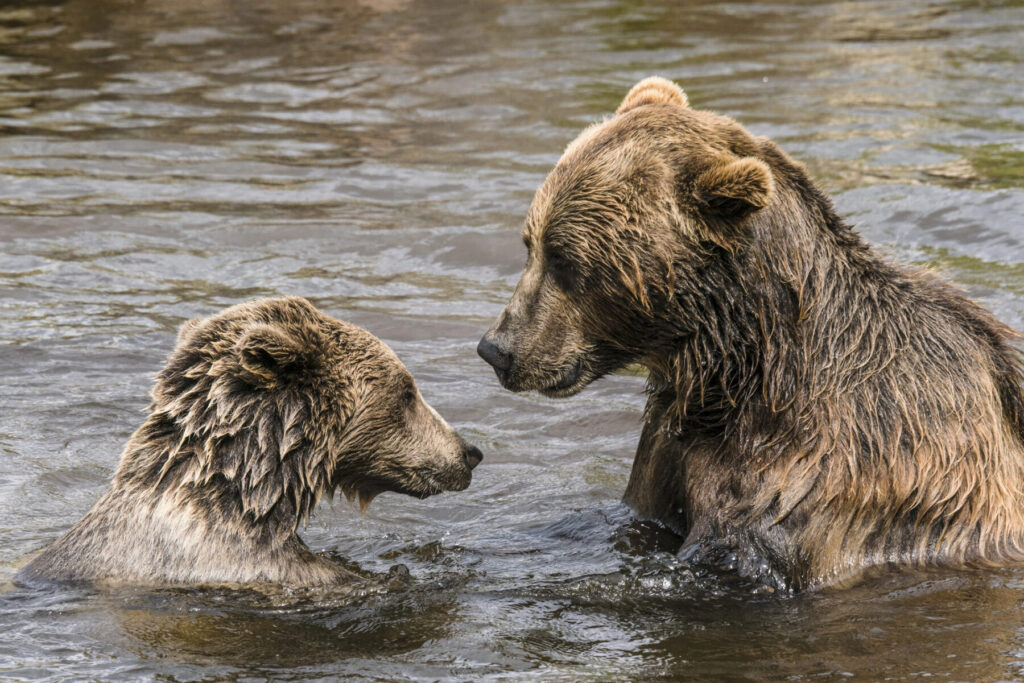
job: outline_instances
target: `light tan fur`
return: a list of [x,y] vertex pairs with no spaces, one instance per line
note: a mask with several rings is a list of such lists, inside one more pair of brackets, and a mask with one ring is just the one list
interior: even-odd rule
[[682,107],[687,107],[689,103],[685,92],[674,82],[659,76],[652,76],[642,80],[633,86],[617,109],[615,114],[621,114],[640,106],[648,104],[665,104]]
[[148,418],[128,442],[110,488],[85,516],[19,573],[19,581],[49,580],[122,582],[141,584],[270,584],[293,587],[349,585],[360,579],[343,567],[310,551],[296,533],[322,496],[339,490],[365,507],[379,493],[390,490],[420,497],[467,487],[480,456],[424,401],[407,370],[388,347],[365,330],[322,314],[303,298],[261,299],[229,308],[211,318],[184,323],[176,347],[153,389]]

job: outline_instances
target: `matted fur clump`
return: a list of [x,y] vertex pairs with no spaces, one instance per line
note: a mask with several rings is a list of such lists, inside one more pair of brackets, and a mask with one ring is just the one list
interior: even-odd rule
[[660,520],[684,537],[693,558],[728,557],[741,571],[793,589],[828,584],[880,563],[1000,563],[1024,557],[1024,402],[1020,353],[1010,345],[1016,335],[987,312],[929,273],[884,260],[839,217],[802,168],[768,139],[754,137],[730,118],[692,109],[676,84],[652,77],[635,85],[614,116],[585,130],[568,148],[535,196],[522,234],[528,250],[526,267],[512,299],[478,347],[506,388],[566,397],[630,362],[649,369],[646,417],[625,500],[644,516]]
[[467,443],[424,401],[408,371],[386,345],[365,330],[322,314],[303,298],[261,299],[232,307],[212,317],[190,321],[181,328],[176,348],[157,378],[148,417],[128,442],[109,490],[82,519],[21,571],[18,580],[108,581],[153,584],[275,584],[299,588],[350,583],[359,577],[309,550],[296,532],[321,497],[339,489],[365,506],[382,491],[395,491],[419,497],[467,488],[481,452]]

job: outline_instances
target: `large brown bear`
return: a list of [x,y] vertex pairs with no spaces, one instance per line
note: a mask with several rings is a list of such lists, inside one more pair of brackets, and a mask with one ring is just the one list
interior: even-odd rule
[[290,588],[352,584],[359,577],[310,550],[295,533],[321,497],[338,489],[364,506],[384,490],[421,497],[467,487],[480,456],[424,401],[407,369],[386,345],[363,329],[322,314],[303,298],[262,299],[235,306],[209,318],[190,321],[181,328],[176,348],[155,383],[149,417],[128,442],[110,488],[81,520],[19,573],[18,580],[110,581],[149,584],[276,584]]
[[680,87],[659,77],[637,83],[611,118],[587,128],[571,143],[534,198],[523,232],[528,261],[511,301],[477,347],[507,389],[564,397],[630,362],[648,368],[648,408],[624,502],[682,535],[695,558],[726,558],[743,572],[795,589],[835,582],[867,566],[885,563],[996,563],[1024,557],[1024,402],[1020,354],[1008,343],[1016,336],[993,316],[929,274],[885,261],[834,213],[832,204],[800,167],[768,139],[754,137],[730,118],[692,109]]

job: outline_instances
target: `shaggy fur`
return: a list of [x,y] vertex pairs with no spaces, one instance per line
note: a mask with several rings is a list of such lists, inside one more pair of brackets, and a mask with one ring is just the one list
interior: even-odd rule
[[149,417],[128,442],[110,488],[80,521],[22,570],[19,579],[100,580],[153,584],[278,584],[294,587],[351,583],[357,577],[331,561],[312,553],[295,533],[321,497],[339,489],[365,506],[380,492],[390,490],[421,497],[467,487],[481,453],[465,443],[421,397],[410,374],[387,346],[361,328],[330,318],[301,298],[262,299],[235,306],[207,319],[190,321],[181,328],[176,349],[155,383]]
[[768,140],[754,137],[729,118],[689,108],[673,83],[654,77],[635,86],[615,116],[584,131],[568,149],[537,193],[525,224],[528,261],[513,298],[478,348],[507,388],[568,397],[605,373],[635,362],[649,368],[646,417],[625,500],[643,515],[660,520],[685,538],[692,558],[726,558],[742,572],[794,589],[835,582],[881,563],[996,563],[1020,560],[1024,551],[1024,403],[1021,356],[1010,344],[1015,334],[987,312],[926,272],[885,261],[840,219],[804,170]]

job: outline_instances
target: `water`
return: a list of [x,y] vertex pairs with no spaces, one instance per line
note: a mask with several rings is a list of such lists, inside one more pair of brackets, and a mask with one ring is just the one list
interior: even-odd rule
[[[644,3],[606,0],[569,3],[414,1],[43,0],[4,3],[0,14],[0,585],[0,677],[30,679],[285,679],[806,680],[818,678],[992,680],[1024,679],[1024,569],[880,573],[849,589],[782,598],[720,577],[696,575],[675,558],[676,539],[636,520],[620,503],[640,429],[643,379],[616,375],[565,402],[504,392],[473,347],[510,294],[525,256],[517,234],[533,192],[578,129],[613,110],[632,83],[655,72],[679,80],[696,106],[728,113],[803,161],[867,237],[903,259],[937,268],[1017,328],[1024,328],[1024,13],[1020,2]],[[313,548],[373,573],[404,563],[415,577],[408,589],[348,602],[321,595],[270,596],[224,591],[24,591],[8,583],[19,565],[78,518],[103,491],[181,322],[254,296],[307,295],[323,310],[366,327],[391,344],[417,377],[425,397],[486,452],[470,490],[421,501],[384,494],[363,517],[343,503],[322,506],[303,536]]]

